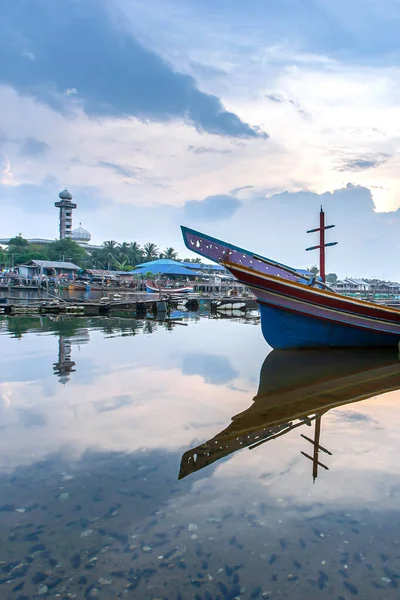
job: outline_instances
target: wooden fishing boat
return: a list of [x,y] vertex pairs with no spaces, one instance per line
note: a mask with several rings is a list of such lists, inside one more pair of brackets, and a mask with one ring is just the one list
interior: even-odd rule
[[68,289],[76,291],[86,291],[87,287],[88,287],[87,284],[74,282],[74,283],[69,284]]
[[154,283],[146,282],[145,286],[148,293],[160,293],[164,295],[173,294],[192,293],[195,288],[191,285],[187,285],[176,287],[164,287],[158,286]]
[[102,291],[106,288],[105,287],[98,284],[96,285],[90,283],[80,282],[75,282],[68,285],[68,289],[78,291]]
[[329,452],[320,445],[322,416],[335,407],[362,401],[377,395],[400,389],[400,362],[397,352],[391,349],[361,349],[356,352],[349,349],[323,350],[291,350],[287,351],[273,350],[266,358],[261,369],[258,392],[249,408],[233,417],[231,424],[210,440],[184,453],[181,462],[179,479],[189,475],[243,448],[253,449],[266,442],[277,438],[299,427],[304,428],[315,422],[314,440],[305,435],[301,436],[313,446],[313,457],[302,451],[305,457],[313,461],[313,476],[316,477],[318,466],[328,468],[319,461],[319,452]]
[[186,227],[181,228],[185,244],[192,251],[223,266],[254,293],[260,308],[262,332],[267,342],[272,348],[281,349],[327,347],[397,347],[400,340],[400,310],[368,301],[344,296],[333,291],[324,282],[324,248],[335,243],[325,244],[323,234],[326,228],[322,219],[321,227],[309,232],[320,231],[321,236],[320,244],[307,250],[320,249],[321,256],[320,267],[322,275],[321,279],[305,275],[288,266]]

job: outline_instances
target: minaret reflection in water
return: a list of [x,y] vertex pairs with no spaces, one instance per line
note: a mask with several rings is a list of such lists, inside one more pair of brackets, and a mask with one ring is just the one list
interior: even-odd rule
[[59,376],[58,381],[64,385],[70,380],[70,374],[75,371],[74,367],[76,363],[71,359],[71,340],[61,335],[60,334],[58,342],[59,349],[58,350],[58,361],[53,364],[53,368],[54,374]]
[[58,360],[53,365],[53,373],[58,376],[58,381],[64,385],[70,380],[70,374],[76,371],[75,367],[76,363],[72,359],[72,345],[78,345],[89,342],[90,337],[89,330],[86,328],[81,328],[75,336],[66,336],[60,333],[58,341]]
[[314,435],[300,434],[312,446],[311,454],[302,450],[301,454],[312,462],[312,474],[314,483],[318,475],[318,467],[330,470],[320,459],[320,453],[324,453],[327,458],[333,453],[321,445],[322,417],[333,408],[360,401],[400,388],[400,366],[399,355],[394,351],[385,349],[272,351],[266,358],[262,366],[258,391],[251,406],[246,410],[232,417],[232,422],[212,439],[184,453],[181,460],[179,480],[243,448],[255,449],[262,444],[282,436],[297,428],[314,427]]

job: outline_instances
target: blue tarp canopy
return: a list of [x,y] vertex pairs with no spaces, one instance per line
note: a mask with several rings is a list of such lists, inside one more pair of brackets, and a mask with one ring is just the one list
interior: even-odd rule
[[139,265],[130,273],[135,274],[144,274],[150,272],[154,274],[168,275],[187,276],[196,276],[201,275],[193,270],[187,268],[177,261],[166,259],[162,259],[153,261]]
[[[227,270],[222,265],[218,265],[213,263],[208,265],[204,264],[183,262],[177,261],[170,259],[158,259],[153,261],[148,262],[137,265],[133,272],[140,272],[146,268],[147,272],[158,273],[168,273],[172,275],[189,275],[202,276],[202,271],[211,270],[220,270],[224,272]],[[180,272],[165,271],[166,267],[174,267]],[[186,269],[186,273],[183,269]]]
[[151,267],[163,265],[164,266],[182,266],[182,262],[176,260],[161,258],[163,259],[158,259],[151,261],[142,263],[137,265],[136,268]]

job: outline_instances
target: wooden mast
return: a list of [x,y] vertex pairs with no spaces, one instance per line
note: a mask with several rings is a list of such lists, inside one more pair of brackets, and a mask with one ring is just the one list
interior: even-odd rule
[[[335,242],[325,243],[325,230],[335,227],[335,225],[325,225],[325,213],[321,204],[320,213],[320,219],[319,228],[308,230],[307,233],[319,232],[319,245],[306,248],[307,251],[319,249],[319,269],[320,279],[324,284],[326,281],[325,256],[325,247],[335,245],[339,242]],[[321,423],[322,417],[318,415],[315,420],[314,440],[302,434],[302,437],[308,441],[313,445],[313,457],[303,452],[300,453],[313,462],[313,484],[318,476],[318,466],[322,466],[325,470],[329,470],[327,466],[322,463],[318,460],[319,456],[319,450],[331,455],[331,452],[319,445],[321,433]]]
[[306,251],[314,250],[319,248],[320,254],[320,261],[319,270],[321,279],[324,284],[326,276],[325,265],[325,248],[329,246],[334,246],[339,242],[335,242],[325,243],[325,230],[335,227],[335,225],[325,225],[325,214],[321,205],[320,212],[320,226],[314,229],[308,230],[307,233],[319,232],[320,236],[320,241],[319,245],[314,246],[306,248]]

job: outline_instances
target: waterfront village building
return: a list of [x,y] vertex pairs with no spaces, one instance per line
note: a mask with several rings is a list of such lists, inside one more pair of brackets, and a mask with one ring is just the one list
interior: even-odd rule
[[367,292],[370,288],[371,284],[361,279],[347,278],[343,280],[338,280],[330,286],[335,290],[340,293],[363,293]]
[[391,282],[377,281],[373,283],[369,283],[361,279],[345,278],[347,279],[337,281],[330,286],[339,293],[346,295],[347,294],[358,294],[362,295],[368,293],[375,295],[376,294],[380,294],[395,295],[400,293],[400,284],[396,282]]
[[80,270],[80,267],[74,264],[69,262],[38,260],[31,260],[28,264],[18,266],[19,273],[21,277],[29,279],[37,277],[41,278],[44,276],[50,277],[61,276],[72,276]]

